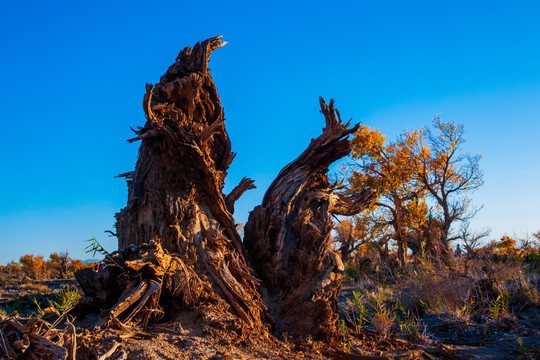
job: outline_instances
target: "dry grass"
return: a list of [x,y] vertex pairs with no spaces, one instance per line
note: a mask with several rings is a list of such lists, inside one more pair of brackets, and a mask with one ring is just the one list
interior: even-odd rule
[[452,267],[445,266],[440,263],[420,260],[396,271],[389,271],[383,266],[377,267],[386,271],[359,275],[353,297],[348,300],[344,315],[356,326],[356,331],[363,327],[373,330],[384,337],[394,333],[416,337],[426,337],[422,319],[428,315],[443,316],[458,323],[468,324],[475,319],[494,322],[516,318],[517,312],[527,304],[536,306],[540,305],[539,301],[538,286],[539,273],[537,268],[524,261],[499,261],[493,258],[473,259],[459,259],[454,260]]

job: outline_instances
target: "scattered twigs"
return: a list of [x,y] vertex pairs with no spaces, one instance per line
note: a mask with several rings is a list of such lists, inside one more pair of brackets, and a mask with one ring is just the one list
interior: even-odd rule
[[31,345],[28,349],[35,357],[43,359],[55,359],[62,360],[67,359],[68,353],[67,349],[42,336],[35,334],[29,334],[29,337]]
[[71,360],[76,360],[77,339],[76,338],[76,329],[72,322],[66,320],[66,323],[69,329],[71,334],[70,343],[68,350],[68,359]]
[[132,331],[134,332],[124,333],[126,334],[121,334],[118,336],[119,340],[123,341],[130,338],[136,338],[149,339],[153,339],[153,336],[150,334],[140,331]]
[[438,358],[448,359],[453,360],[463,360],[468,358],[459,355],[454,352],[452,348],[441,343],[435,343],[439,346],[423,345],[414,345],[419,349],[424,351],[424,352],[437,357]]
[[107,352],[100,356],[97,360],[105,360],[112,356],[120,345],[117,341],[114,341],[112,346]]
[[18,340],[13,343],[13,348],[20,353],[24,353],[26,350],[30,345],[30,341],[27,335],[25,333],[22,338],[23,339]]
[[12,348],[7,340],[4,336],[4,331],[2,330],[0,330],[0,335],[2,342],[2,349],[8,358],[9,359],[16,359],[17,357],[17,355]]
[[418,359],[422,359],[426,358],[424,352],[416,350],[385,352],[383,356],[348,353],[339,350],[329,354],[332,359],[339,360],[383,360],[394,359],[398,360]]

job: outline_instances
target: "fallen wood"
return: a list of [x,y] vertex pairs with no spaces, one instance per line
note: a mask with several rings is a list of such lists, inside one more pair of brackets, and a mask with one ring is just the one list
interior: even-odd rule
[[110,309],[107,315],[103,316],[101,320],[97,322],[95,326],[98,328],[103,326],[112,318],[116,318],[131,306],[138,300],[142,297],[148,288],[148,282],[142,281],[136,288],[129,292],[124,296],[120,298],[118,302]]
[[70,331],[70,336],[71,334],[68,350],[68,359],[71,360],[76,360],[77,341],[76,336],[76,329],[72,322],[66,321],[66,323]]
[[17,359],[18,357],[17,353],[14,351],[11,345],[4,335],[4,331],[0,329],[0,337],[2,341],[1,345],[4,353],[7,357],[9,359]]
[[97,360],[105,360],[112,356],[120,345],[121,344],[116,341],[114,341],[111,347],[107,352],[100,356]]
[[147,289],[145,293],[140,299],[137,304],[127,317],[124,320],[125,323],[127,323],[133,319],[140,311],[142,308],[147,302],[149,298],[160,290],[161,284],[157,283],[156,281],[150,280],[148,289]]
[[46,338],[36,334],[29,334],[30,345],[26,352],[30,355],[29,358],[32,359],[55,359],[62,360],[67,359],[68,355],[67,349],[53,342]]

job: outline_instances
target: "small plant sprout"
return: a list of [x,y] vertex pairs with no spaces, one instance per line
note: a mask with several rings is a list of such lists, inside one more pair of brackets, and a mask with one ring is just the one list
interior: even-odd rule
[[473,309],[474,305],[474,299],[468,299],[462,306],[456,309],[456,313],[457,317],[464,321],[469,321],[471,313]]
[[520,337],[517,338],[518,346],[518,350],[521,356],[526,355],[526,354],[528,351],[528,347],[524,345],[523,339]]
[[404,334],[408,334],[414,336],[412,337],[416,337],[420,334],[417,326],[417,322],[414,316],[411,311],[404,306],[401,303],[398,307],[398,314],[397,318],[399,325],[399,331]]
[[370,294],[369,300],[373,309],[373,314],[371,317],[371,323],[375,328],[376,332],[385,336],[389,333],[396,319],[396,315],[395,312],[398,306],[397,304],[390,304],[388,300],[389,300],[390,294],[383,288],[379,287],[375,293]]
[[357,333],[362,327],[367,320],[368,310],[364,303],[364,297],[362,296],[360,291],[353,291],[353,299],[347,299],[347,303],[352,313],[353,321],[356,327]]
[[509,294],[506,292],[504,292],[496,298],[492,303],[490,307],[490,314],[491,318],[495,320],[500,318],[508,314],[509,304]]
[[49,305],[57,309],[61,315],[62,315],[68,312],[78,303],[80,296],[77,290],[71,289],[63,289],[56,295],[57,299],[56,301],[49,301]]
[[352,348],[352,344],[350,340],[348,339],[347,334],[347,327],[344,320],[340,320],[340,326],[342,334],[342,339],[341,344],[343,348],[344,351],[349,352]]
[[37,309],[39,315],[43,316],[44,314],[44,312],[41,303],[34,297],[32,300],[35,305],[36,305]]
[[96,253],[98,253],[104,256],[109,256],[110,254],[99,242],[95,237],[92,238],[85,241],[91,243],[85,248],[85,252],[88,253],[92,253],[92,257],[96,258],[95,257]]

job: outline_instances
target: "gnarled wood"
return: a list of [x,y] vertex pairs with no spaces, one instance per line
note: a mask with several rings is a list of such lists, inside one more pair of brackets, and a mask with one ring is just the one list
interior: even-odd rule
[[137,136],[129,141],[142,141],[135,170],[121,175],[127,177],[129,186],[127,206],[118,213],[116,228],[120,249],[156,242],[164,248],[165,254],[154,252],[153,256],[167,256],[172,268],[154,266],[165,274],[162,292],[177,298],[162,300],[175,308],[185,309],[210,299],[228,304],[231,312],[250,328],[259,329],[263,327],[261,317],[265,307],[256,288],[257,284],[243,256],[243,246],[232,216],[234,203],[245,191],[254,187],[251,180],[245,178],[227,199],[222,191],[228,168],[234,157],[228,135],[225,129],[224,116],[219,97],[208,67],[209,58],[212,52],[225,44],[219,36],[182,50],[174,63],[155,86],[147,84],[143,107],[147,120],[144,127],[134,130]]
[[245,227],[245,244],[256,270],[268,294],[267,304],[278,333],[285,332],[294,336],[313,336],[325,338],[333,336],[337,329],[337,301],[340,288],[340,273],[344,268],[339,255],[330,248],[330,235],[333,225],[330,214],[350,215],[360,211],[373,203],[378,198],[375,190],[366,190],[359,194],[346,194],[336,193],[336,186],[331,186],[326,175],[330,164],[349,154],[351,147],[347,137],[358,128],[342,121],[332,99],[328,105],[320,98],[321,111],[325,117],[326,125],[321,136],[312,141],[305,151],[295,160],[282,169],[265,194],[262,204],[253,210]]
[[246,177],[244,177],[240,182],[227,196],[225,200],[227,208],[231,214],[234,213],[234,205],[237,200],[247,191],[251,189],[255,189],[256,187],[253,180]]

